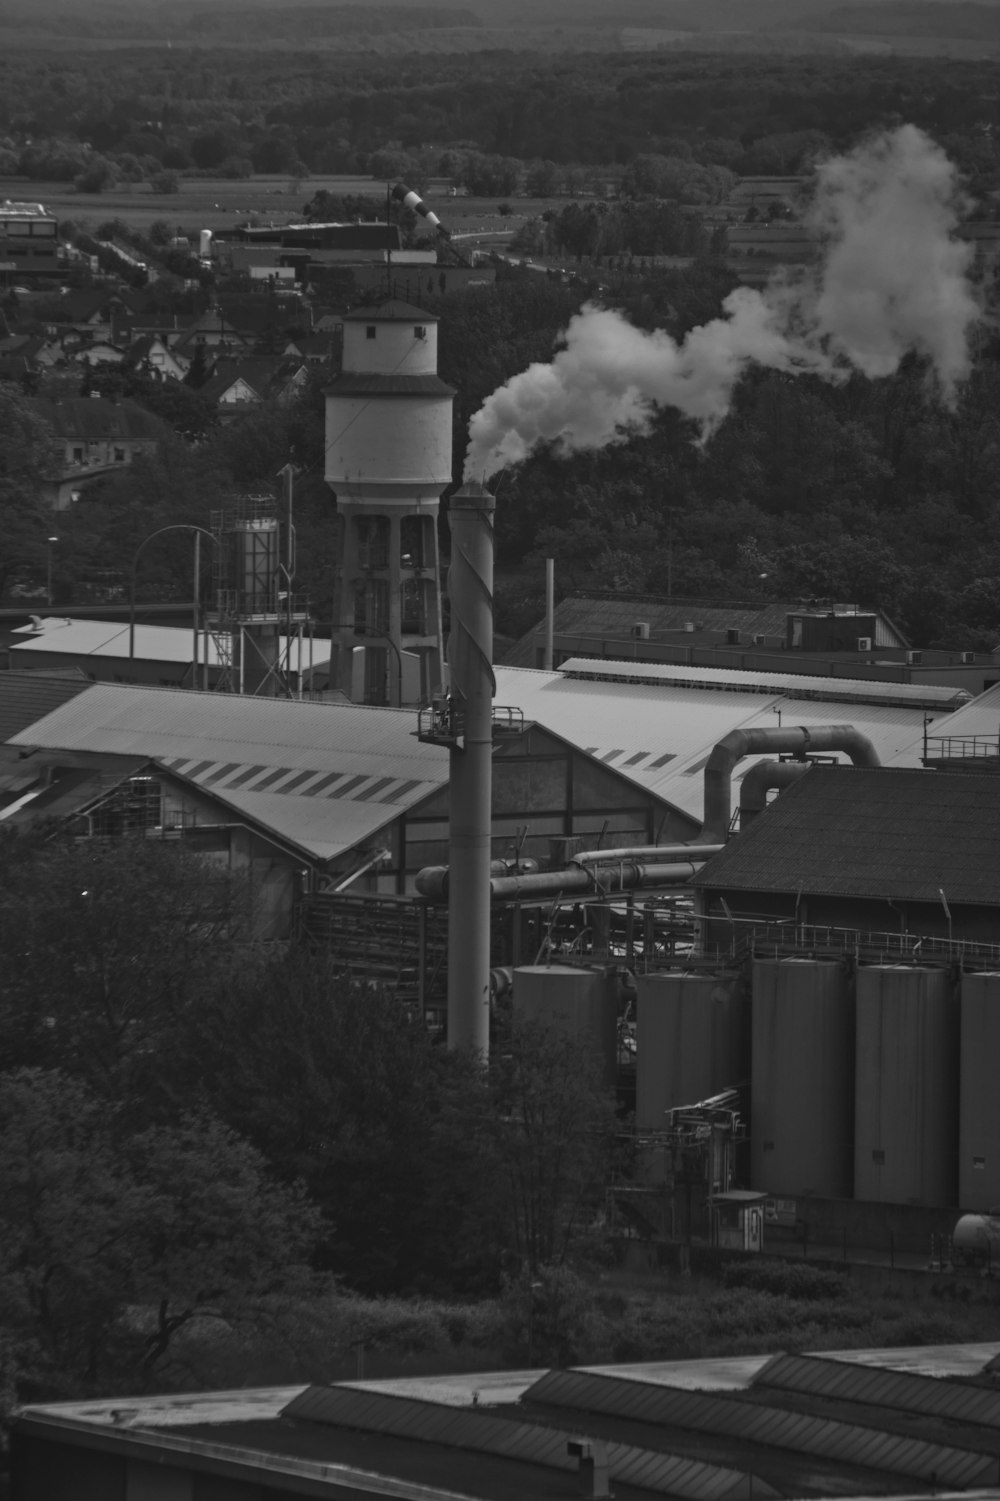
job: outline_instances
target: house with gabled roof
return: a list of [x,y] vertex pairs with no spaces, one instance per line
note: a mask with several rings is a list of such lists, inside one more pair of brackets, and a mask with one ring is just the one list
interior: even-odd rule
[[257,356],[240,359],[218,361],[208,381],[199,388],[199,394],[223,416],[233,416],[265,400],[272,400],[281,405],[293,400],[306,384],[309,374],[307,363],[299,357]]

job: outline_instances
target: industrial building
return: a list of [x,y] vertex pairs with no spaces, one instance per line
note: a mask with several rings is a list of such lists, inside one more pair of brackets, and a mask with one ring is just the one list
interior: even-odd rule
[[1000,1401],[994,1382],[999,1346],[987,1344],[910,1351],[861,1350],[830,1355],[750,1355],[734,1359],[664,1362],[647,1365],[482,1373],[474,1375],[71,1402],[26,1406],[15,1417],[12,1438],[12,1501],[81,1501],[116,1495],[135,1501],[264,1501],[264,1497],[398,1498],[402,1501],[533,1501],[562,1496],[619,1497],[621,1501],[748,1501],[752,1498],[917,1495],[999,1497]]

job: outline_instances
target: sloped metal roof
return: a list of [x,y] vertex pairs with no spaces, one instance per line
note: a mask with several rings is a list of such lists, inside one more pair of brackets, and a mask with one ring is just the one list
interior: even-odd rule
[[[920,765],[924,713],[918,706],[873,704],[844,706],[809,700],[786,701],[782,695],[746,694],[733,689],[707,690],[697,685],[583,681],[561,673],[502,667],[496,667],[496,703],[519,707],[527,720],[534,720],[694,818],[701,818],[703,807],[703,768],[714,745],[733,729],[797,725],[812,726],[837,722],[850,723],[871,739],[881,760],[899,758],[916,767]],[[740,779],[761,756],[741,760],[734,779]]]
[[633,1420],[724,1435],[773,1448],[814,1455],[926,1481],[961,1486],[988,1484],[996,1477],[996,1455],[904,1437],[871,1427],[782,1410],[712,1394],[695,1393],[572,1371],[554,1371],[541,1378],[525,1395],[525,1401],[625,1417]]
[[[39,654],[58,654],[85,657],[98,657],[124,661],[129,660],[130,626],[119,621],[98,621],[50,616],[43,619],[41,628],[27,626],[15,628],[11,633],[11,659],[23,665],[23,659]],[[135,623],[134,632],[134,658],[145,661],[191,664],[194,634],[191,629]],[[292,668],[310,670],[310,640],[292,640]],[[314,639],[311,644],[313,669],[320,668],[330,661],[330,640]],[[209,666],[218,666],[220,660],[216,638],[209,634],[207,648]],[[204,660],[205,641],[199,638],[199,660]],[[287,636],[281,635],[279,641],[282,651],[286,649]]]
[[[988,737],[1000,738],[1000,684],[986,690],[968,704],[957,709],[945,719],[936,722],[928,732],[929,743],[936,738],[955,737],[959,738]],[[930,749],[933,754],[934,748],[931,744]]]
[[0,673],[0,743],[4,743],[90,687],[90,683],[77,669],[66,669],[60,672],[12,670]]
[[626,681],[710,688],[729,687],[741,692],[778,694],[787,698],[818,698],[827,703],[897,703],[937,709],[940,713],[955,708],[969,699],[967,691],[959,688],[825,675],[760,671],[723,667],[707,667],[640,661],[616,661],[578,657],[565,660],[559,669],[564,675],[594,681]]
[[[567,1442],[580,1436],[573,1430],[560,1430],[428,1402],[345,1387],[311,1387],[286,1405],[281,1417],[361,1429],[488,1454],[568,1472],[577,1471],[577,1460],[567,1454]],[[609,1471],[614,1480],[663,1495],[680,1497],[688,1501],[748,1501],[753,1496],[774,1497],[777,1493],[755,1475],[630,1445],[610,1442],[606,1445]]]
[[413,712],[342,704],[323,704],[97,683],[14,738],[11,743],[102,756],[134,756],[152,760],[317,858],[327,860],[369,837],[448,781],[448,753],[444,748],[417,742]]
[[777,1355],[753,1377],[753,1385],[793,1391],[861,1404],[892,1408],[1000,1429],[1000,1392],[933,1377],[861,1366],[820,1356]]

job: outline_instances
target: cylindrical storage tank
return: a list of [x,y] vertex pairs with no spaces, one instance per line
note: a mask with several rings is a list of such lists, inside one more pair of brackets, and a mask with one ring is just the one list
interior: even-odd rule
[[792,959],[759,960],[753,964],[751,1040],[751,1179],[753,1187],[795,1196],[808,1193],[827,1198],[849,1198],[852,1184],[854,1009],[845,969],[837,962]]
[[958,1104],[958,1005],[949,973],[943,968],[904,966],[863,966],[857,972],[856,1112],[855,1119],[855,1198],[864,1201],[940,1206],[955,1204],[957,1194]]
[[203,260],[207,260],[211,258],[212,254],[213,230],[205,228],[199,232],[199,257]]
[[598,1059],[603,1081],[610,1087],[615,1086],[617,1075],[618,1032],[618,980],[614,974],[565,966],[524,966],[513,969],[512,1009],[515,1019],[536,1021],[591,1041]]
[[654,973],[636,976],[636,1125],[641,1129],[666,1129],[666,1111],[698,1102],[742,1082],[748,1075],[748,1008],[739,975]]
[[279,529],[277,517],[262,518],[235,522],[233,534],[234,558],[234,579],[238,597],[237,610],[242,615],[274,614],[277,608],[278,593]]
[[959,1130],[959,1203],[962,1209],[987,1211],[1000,1204],[1000,992],[1000,973],[964,974],[961,986],[960,1011]]

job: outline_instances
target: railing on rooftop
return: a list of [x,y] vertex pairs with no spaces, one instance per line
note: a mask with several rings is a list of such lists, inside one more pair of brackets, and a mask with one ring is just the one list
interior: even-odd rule
[[936,761],[943,760],[985,759],[1000,760],[1000,730],[995,734],[988,735],[927,737],[925,742],[924,759]]

